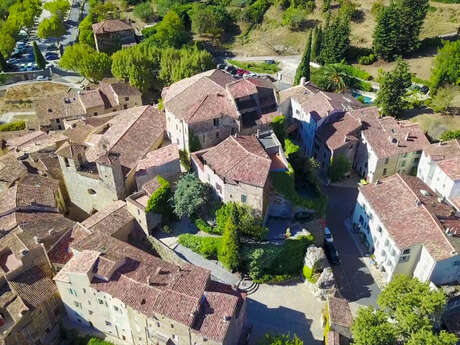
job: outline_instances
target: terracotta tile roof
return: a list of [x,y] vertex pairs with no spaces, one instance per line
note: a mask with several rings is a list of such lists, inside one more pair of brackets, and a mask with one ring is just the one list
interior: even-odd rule
[[166,146],[150,152],[146,155],[144,159],[139,160],[137,166],[136,171],[145,170],[149,168],[153,168],[162,166],[171,162],[179,160],[179,150],[176,144],[171,144]]
[[142,190],[148,195],[151,196],[160,186],[160,184],[158,180],[158,178],[157,176],[152,179],[148,181],[142,186]]
[[345,327],[350,328],[353,320],[350,307],[348,302],[346,299],[334,297],[329,297],[328,300],[329,322],[333,324]]
[[128,30],[134,30],[130,25],[122,21],[117,19],[112,19],[114,20],[106,20],[92,25],[93,31],[96,34],[103,34],[109,32],[116,32]]
[[438,163],[438,167],[450,178],[454,181],[460,180],[460,155],[457,157],[443,160],[439,162]]
[[279,92],[280,104],[290,99],[293,99],[300,104],[304,104],[313,95],[317,93],[321,90],[309,82],[308,84],[304,85],[299,85],[288,88]]
[[71,243],[75,241],[76,242],[82,239],[92,233],[77,223],[74,227],[63,236],[61,238],[53,247],[48,253],[48,257],[53,264],[64,264],[68,262],[73,256],[71,249]]
[[368,144],[380,159],[395,156],[404,153],[414,152],[421,150],[429,144],[428,140],[421,129],[418,124],[406,121],[398,121],[392,117],[379,117],[378,109],[374,107],[370,107],[351,111],[350,114],[362,122],[362,135],[366,140]]
[[28,133],[21,136],[11,138],[6,141],[7,146],[14,147],[18,147],[27,143],[38,140],[43,137],[47,136],[48,135],[44,132],[40,131],[32,131]]
[[173,84],[167,88],[163,88],[162,95],[166,110],[172,112],[175,116],[188,122],[192,117],[195,121],[199,121],[200,116],[204,116],[208,119],[218,117],[223,113],[228,112],[230,116],[237,117],[237,111],[232,102],[227,95],[225,86],[235,80],[235,79],[225,72],[218,70],[210,70],[182,80]]
[[84,115],[86,111],[79,99],[78,91],[70,90],[68,92],[41,98],[35,102],[35,108],[37,116],[41,125],[49,125],[50,120],[53,119],[69,118],[70,117]]
[[117,155],[120,163],[124,167],[131,169],[135,168],[137,161],[143,157],[151,148],[153,144],[163,137],[165,128],[165,118],[164,113],[151,105],[136,107],[121,111],[111,120],[106,124],[110,127],[102,135],[97,144],[88,148],[86,155],[87,160],[91,162],[100,162],[104,164],[111,163],[108,159],[108,155],[113,154]]
[[341,94],[329,92],[321,91],[308,98],[308,100],[301,104],[302,107],[306,114],[311,113],[313,117],[318,120],[322,118],[326,117],[333,112],[339,111],[340,112],[344,112],[349,111],[355,109],[363,108],[363,104],[356,100],[352,95],[346,94]]
[[[440,220],[450,216],[452,212],[450,206],[438,202],[436,194],[421,180],[412,176],[397,174],[380,180],[378,184],[370,184],[360,187],[360,191],[385,227],[398,247],[402,250],[418,244],[424,245],[432,257],[438,261],[457,255],[454,248],[445,235],[445,230]],[[422,195],[422,190],[429,192],[428,196]]]
[[240,79],[232,82],[226,85],[226,87],[231,96],[235,99],[245,97],[256,94],[258,92],[256,83],[255,83],[253,78],[249,79]]
[[336,332],[330,329],[327,335],[327,344],[330,345],[341,345],[340,341],[340,337],[339,333]]
[[10,153],[0,157],[0,181],[5,182],[8,186],[12,184],[23,176],[27,174],[28,172],[27,168],[19,161],[16,158],[13,153]]
[[359,141],[357,132],[361,127],[361,123],[354,117],[347,113],[337,115],[332,118],[328,118],[325,123],[322,124],[316,133],[317,137],[333,152],[337,149],[348,143],[350,141]]
[[36,308],[50,299],[54,295],[58,292],[56,286],[51,279],[47,277],[43,271],[38,267],[34,266],[34,267],[22,273],[14,278],[8,280],[10,286],[24,302],[29,308]]
[[271,161],[269,157],[258,140],[255,136],[238,136],[237,138],[231,136],[210,149],[192,154],[192,159],[207,165],[227,183],[241,182],[256,186],[263,187],[266,183],[270,169]]
[[432,160],[437,161],[448,159],[460,156],[460,140],[450,140],[450,141],[431,144],[428,145],[423,149],[426,155],[430,157]]
[[88,218],[84,221],[80,223],[83,227],[87,229],[91,232],[99,231],[107,234],[112,235],[125,226],[130,223],[134,221],[134,217],[128,212],[125,201],[118,200],[108,205],[98,212]]

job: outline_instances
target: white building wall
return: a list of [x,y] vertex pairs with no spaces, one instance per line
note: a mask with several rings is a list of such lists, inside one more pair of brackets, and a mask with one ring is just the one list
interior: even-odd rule
[[430,280],[434,283],[438,285],[445,284],[457,281],[457,283],[460,279],[460,256],[458,254],[454,256],[445,260],[439,261],[435,264]]
[[413,276],[423,282],[430,280],[431,275],[436,264],[435,260],[430,255],[425,247],[423,247],[421,251],[419,260],[415,268]]

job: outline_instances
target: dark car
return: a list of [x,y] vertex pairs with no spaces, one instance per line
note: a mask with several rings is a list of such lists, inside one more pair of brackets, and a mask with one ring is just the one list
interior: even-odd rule
[[237,70],[236,69],[232,69],[232,71],[231,69],[229,73],[234,76],[237,75]]
[[59,59],[59,55],[55,53],[48,53],[50,54],[46,54],[45,58],[47,59],[45,60],[55,60]]
[[421,87],[420,90],[422,93],[427,94],[429,92],[429,88],[428,87],[424,85],[424,86]]
[[222,70],[226,68],[226,65],[222,63],[220,64],[219,65],[218,63],[217,68]]
[[314,215],[313,213],[307,212],[296,212],[294,216],[295,220],[300,221],[308,221],[313,219]]
[[225,68],[226,71],[229,72],[235,71],[236,73],[236,69],[235,67],[231,65],[227,65]]
[[326,256],[331,264],[334,265],[338,265],[340,262],[340,260],[338,252],[334,244],[334,243],[326,241],[324,243],[324,247]]
[[264,59],[264,63],[269,64],[276,64],[275,60],[271,59],[266,59],[265,61]]

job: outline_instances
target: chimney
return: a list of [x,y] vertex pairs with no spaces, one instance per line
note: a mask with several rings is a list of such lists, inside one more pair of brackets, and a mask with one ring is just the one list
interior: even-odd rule
[[300,85],[304,86],[306,82],[306,78],[305,77],[301,77],[300,81]]
[[422,202],[418,199],[416,202],[416,206],[418,207],[422,205]]
[[260,129],[257,129],[256,136],[258,139],[260,135]]

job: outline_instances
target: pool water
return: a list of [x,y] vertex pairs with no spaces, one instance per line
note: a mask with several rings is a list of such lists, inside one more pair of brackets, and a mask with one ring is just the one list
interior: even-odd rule
[[362,95],[358,93],[353,92],[352,95],[354,98],[358,98],[359,96],[363,96],[364,100],[364,103],[367,104],[371,104],[373,103],[373,99],[367,96],[363,95]]

